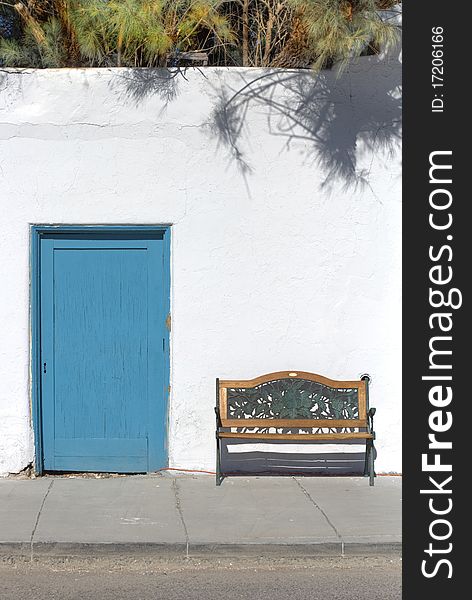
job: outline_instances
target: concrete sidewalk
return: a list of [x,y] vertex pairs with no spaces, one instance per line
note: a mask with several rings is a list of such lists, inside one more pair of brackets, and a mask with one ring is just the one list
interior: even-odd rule
[[145,552],[192,556],[207,554],[228,556],[274,553],[280,556],[313,555],[317,554],[332,555],[401,552],[401,477],[377,477],[375,487],[370,487],[366,478],[308,478],[276,477],[226,478],[221,487],[216,487],[212,476],[198,475],[159,475],[100,478],[44,477],[30,480],[0,479],[0,554],[55,555],[99,554],[114,552]]

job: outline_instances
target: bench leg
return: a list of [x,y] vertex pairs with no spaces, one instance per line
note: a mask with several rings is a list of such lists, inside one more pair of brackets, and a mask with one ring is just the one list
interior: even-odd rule
[[216,441],[216,486],[220,486],[223,479],[224,478],[221,472],[221,444],[220,439],[217,434]]
[[374,469],[375,455],[375,450],[374,446],[373,441],[369,440],[369,450],[368,454],[369,462],[369,484],[370,486],[374,486],[375,471]]
[[364,477],[368,477],[369,475],[369,442],[367,439],[366,441],[365,459],[364,466],[364,470],[363,475]]

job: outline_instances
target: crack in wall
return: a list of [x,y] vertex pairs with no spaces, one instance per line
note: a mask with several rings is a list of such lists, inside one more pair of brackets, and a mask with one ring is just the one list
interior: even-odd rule
[[152,139],[162,140],[168,138],[172,138],[179,142],[179,133],[184,129],[198,129],[203,128],[205,124],[185,125],[179,125],[169,122],[162,122],[158,123],[146,119],[135,122],[119,123],[72,122],[68,123],[55,123],[51,122],[33,123],[25,121],[19,123],[4,121],[0,121],[0,140],[9,140],[15,138],[28,140],[33,139],[43,141],[95,141],[101,139],[143,140]]

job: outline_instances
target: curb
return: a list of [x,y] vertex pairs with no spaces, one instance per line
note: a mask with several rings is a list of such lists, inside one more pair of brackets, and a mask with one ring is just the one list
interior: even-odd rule
[[371,543],[361,542],[325,542],[306,544],[260,544],[256,543],[236,544],[202,543],[197,544],[173,543],[80,543],[55,542],[0,542],[0,559],[5,560],[17,558],[42,559],[69,559],[73,558],[92,559],[108,559],[116,557],[132,560],[140,559],[185,558],[251,558],[268,557],[279,558],[318,557],[345,557],[401,555],[402,549],[402,542]]

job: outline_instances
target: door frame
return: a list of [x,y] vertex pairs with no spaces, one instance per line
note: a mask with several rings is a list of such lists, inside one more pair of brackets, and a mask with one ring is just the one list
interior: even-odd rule
[[[78,225],[36,225],[30,225],[30,361],[31,413],[34,438],[35,462],[35,472],[39,475],[43,473],[43,437],[42,414],[41,377],[41,304],[40,300],[41,278],[41,238],[46,234],[56,233],[63,234],[95,234],[110,235],[123,233],[143,235],[161,233],[164,244],[163,260],[164,282],[164,315],[170,315],[171,308],[170,303],[171,279],[170,259],[171,243],[171,225],[92,225],[88,224]],[[170,325],[162,329],[165,337],[164,368],[164,387],[163,391],[164,411],[166,415],[164,446],[168,447],[168,429],[170,385]],[[166,318],[166,324],[171,322]]]

